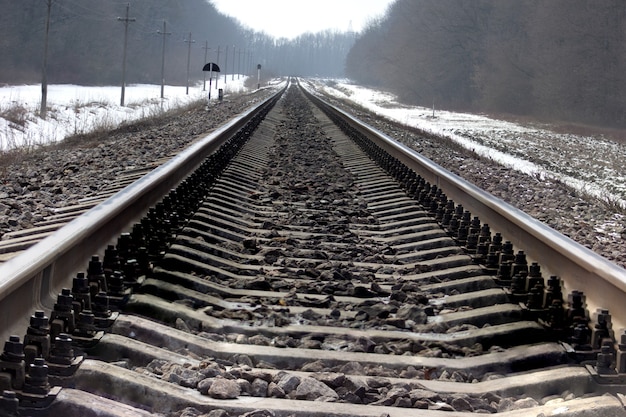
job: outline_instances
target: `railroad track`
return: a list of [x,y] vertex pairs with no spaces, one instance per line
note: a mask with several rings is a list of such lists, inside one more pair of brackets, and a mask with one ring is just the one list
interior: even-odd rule
[[148,416],[244,415],[253,416],[434,416],[497,413],[507,416],[626,416],[622,395],[625,381],[621,338],[624,271],[462,181],[330,106],[308,104],[304,90],[294,85],[242,115],[30,249],[0,266],[0,331],[7,342],[0,360],[0,416]]
[[121,173],[111,184],[94,194],[81,199],[74,204],[54,209],[52,215],[46,217],[29,228],[5,233],[0,241],[0,264],[9,260],[51,235],[64,226],[131,184],[166,162],[170,158],[163,158],[145,166]]

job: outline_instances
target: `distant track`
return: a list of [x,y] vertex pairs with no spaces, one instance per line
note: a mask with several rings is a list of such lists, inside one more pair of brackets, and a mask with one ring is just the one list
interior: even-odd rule
[[624,271],[457,177],[292,83],[287,91],[278,93],[103,201],[50,236],[0,266],[0,331],[7,344],[0,362],[0,389],[9,389],[0,402],[0,415],[79,416],[178,415],[190,406],[204,414],[220,409],[231,415],[302,415],[415,416],[461,415],[483,412],[510,416],[587,415],[626,416],[622,401],[625,361],[613,333],[624,327]]

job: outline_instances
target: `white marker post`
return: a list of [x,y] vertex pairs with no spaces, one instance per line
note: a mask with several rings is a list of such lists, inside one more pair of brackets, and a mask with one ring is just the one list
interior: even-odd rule
[[205,64],[203,68],[203,71],[209,71],[210,73],[209,81],[208,100],[208,101],[210,105],[211,93],[212,77],[213,71],[218,72],[220,72],[220,69],[218,65],[214,63],[210,62],[206,64]]

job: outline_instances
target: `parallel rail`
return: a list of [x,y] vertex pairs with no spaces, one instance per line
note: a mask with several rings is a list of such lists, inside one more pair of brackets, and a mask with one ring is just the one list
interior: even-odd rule
[[58,231],[4,264],[0,265],[0,340],[7,340],[10,335],[22,333],[28,324],[28,318],[36,308],[50,312],[61,289],[70,285],[72,277],[85,267],[85,262],[94,254],[103,252],[104,248],[139,219],[158,201],[198,167],[206,157],[217,149],[264,109],[272,106],[282,92],[278,92],[214,131],[171,160],[120,191]]
[[[588,309],[607,307],[613,315],[612,329],[624,327],[623,301],[626,279],[625,271],[445,170],[406,147],[309,93],[306,94],[345,132],[324,124],[346,159],[347,171],[363,178],[358,181],[369,211],[392,225],[381,224],[380,229],[356,222],[350,230],[337,224],[337,234],[310,230],[306,222],[287,225],[280,234],[271,228],[282,216],[280,201],[255,204],[255,172],[260,172],[271,144],[271,125],[281,123],[281,115],[275,112],[256,143],[244,153],[186,228],[156,263],[152,273],[126,305],[125,310],[96,346],[80,346],[96,357],[113,363],[122,359],[135,366],[153,369],[170,362],[194,369],[230,363],[236,373],[259,375],[258,379],[281,378],[280,370],[311,379],[298,368],[314,359],[348,367],[356,361],[394,373],[388,386],[408,386],[420,390],[488,396],[490,392],[547,396],[570,384],[577,396],[599,391],[621,393],[625,374],[600,375],[595,364],[597,346],[588,356],[555,342],[543,343],[544,328],[529,318],[534,315],[494,286],[493,280],[441,231],[428,231],[435,221],[402,191],[392,189],[395,183],[344,137],[367,138],[402,170],[408,170],[444,191],[448,199],[480,219],[540,265],[544,275],[559,275],[567,290],[585,291]],[[0,335],[6,340],[13,334],[23,334],[33,310],[51,311],[57,295],[85,265],[92,253],[100,253],[218,149],[235,135],[244,135],[249,122],[258,122],[281,98],[281,91],[203,139],[184,152],[17,257],[0,266]],[[125,396],[170,412],[192,404],[204,410],[223,407],[225,403],[174,384],[162,384],[158,379],[92,359],[83,362],[70,386],[107,397]],[[356,276],[377,276],[381,284],[356,288],[354,293],[332,296],[304,289],[304,285],[332,279],[315,277],[314,267],[293,266],[306,259],[305,265],[335,264],[334,268],[346,268],[353,263],[350,259],[325,259],[310,245],[279,263],[281,247],[291,239],[314,242],[339,255],[343,244],[334,242],[343,232],[363,239],[361,250],[388,246],[409,247],[401,260],[374,252],[372,257],[386,260],[379,265],[369,261],[356,262]],[[413,286],[406,294],[428,298],[433,307],[455,312],[432,316],[411,328],[383,321],[383,328],[351,328],[332,323],[340,317],[350,323],[392,294],[397,274]],[[242,414],[254,408],[265,408],[277,414],[334,415],[415,415],[409,410],[384,407],[396,401],[406,408],[408,399],[383,398],[375,408],[352,404],[352,408],[329,404],[267,398],[237,398],[225,407]],[[139,410],[68,388],[59,391],[56,412],[82,407],[79,401],[92,401],[104,415],[145,415]],[[566,409],[550,404],[536,411],[574,416],[588,408],[626,415],[619,397],[591,397],[568,402]],[[508,344],[506,352],[495,351],[472,357],[412,357],[411,345],[431,344],[469,349],[478,342],[487,348]],[[460,374],[535,371],[499,380],[470,383],[430,381],[430,372],[444,370]],[[312,346],[335,343],[343,337],[368,345],[363,349],[339,354],[297,344],[305,341]],[[267,309],[239,323],[221,316],[220,312],[251,313],[260,305]],[[298,200],[288,203],[309,217],[324,212],[323,206],[310,206]],[[328,316],[328,326],[288,322],[304,316]],[[265,320],[285,307],[292,316],[283,324],[268,325]],[[235,342],[255,337],[276,338],[281,347]],[[429,334],[430,327],[451,328],[464,325],[469,316],[472,329]],[[586,367],[552,367],[580,357],[589,359]],[[423,244],[410,239],[421,232],[432,233],[432,242]],[[251,369],[232,365],[235,358],[244,358],[242,364],[266,365]],[[367,386],[366,377],[355,371],[353,384]],[[421,375],[422,379],[400,377],[400,369]],[[341,313],[328,307],[334,303],[352,306]],[[235,242],[256,253],[230,251]],[[394,356],[381,355],[385,349],[398,349]],[[140,317],[146,313],[158,317],[158,322]],[[529,415],[521,411],[505,413],[510,416]],[[270,287],[276,279],[285,290]],[[470,294],[436,296],[461,292],[466,289]],[[306,192],[307,184],[298,184],[300,192]],[[279,370],[266,370],[272,362]],[[207,356],[218,362],[207,365]],[[210,339],[221,334],[225,340]]]
[[162,165],[175,155],[150,162],[144,166],[122,172],[110,183],[104,188],[89,196],[80,199],[73,204],[63,207],[53,209],[51,214],[38,221],[31,227],[5,233],[0,241],[0,264],[5,262],[17,256],[22,252],[38,243],[75,219],[84,214],[121,190],[135,182],[155,169]]
[[521,211],[446,170],[412,149],[315,96],[309,92],[309,97],[324,108],[339,115],[355,130],[376,143],[389,154],[414,170],[432,185],[436,185],[452,200],[488,224],[493,232],[499,232],[518,249],[524,251],[531,262],[537,262],[541,267],[544,276],[558,276],[563,282],[568,293],[577,290],[586,294],[588,310],[594,312],[598,309],[610,309],[614,330],[626,330],[626,270],[613,263]]

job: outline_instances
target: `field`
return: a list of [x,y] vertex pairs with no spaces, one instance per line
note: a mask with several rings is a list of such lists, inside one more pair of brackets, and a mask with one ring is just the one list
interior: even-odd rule
[[527,122],[516,123],[475,114],[461,113],[421,107],[409,107],[398,103],[393,95],[344,82],[329,82],[319,81],[318,85],[327,93],[352,101],[375,113],[383,115],[392,120],[432,133],[445,136],[482,156],[532,176],[545,177],[558,180],[586,194],[599,199],[616,208],[626,209],[626,143],[610,139],[601,134],[591,135],[580,135],[564,132],[545,124]]
[[[398,122],[447,137],[482,156],[532,176],[555,179],[616,208],[626,209],[626,144],[600,134],[586,135],[574,134],[534,122],[515,123],[481,115],[445,111],[436,108],[410,107],[397,102],[393,95],[338,80],[319,80],[315,83],[326,92],[340,98],[349,99],[373,112]],[[207,93],[201,84],[190,87],[188,95],[185,87],[166,86],[164,99],[160,99],[160,85],[131,85],[126,88],[126,107],[119,106],[120,87],[90,87],[67,85],[50,85],[48,96],[49,110],[47,120],[39,119],[40,85],[0,87],[0,150],[27,149],[48,143],[58,142],[69,136],[100,130],[105,131],[134,120],[156,115],[174,107],[179,107],[194,101],[207,99]],[[222,76],[219,85],[227,93],[245,90],[244,79],[228,75],[226,85]],[[213,92],[211,100],[216,100],[218,92]]]

